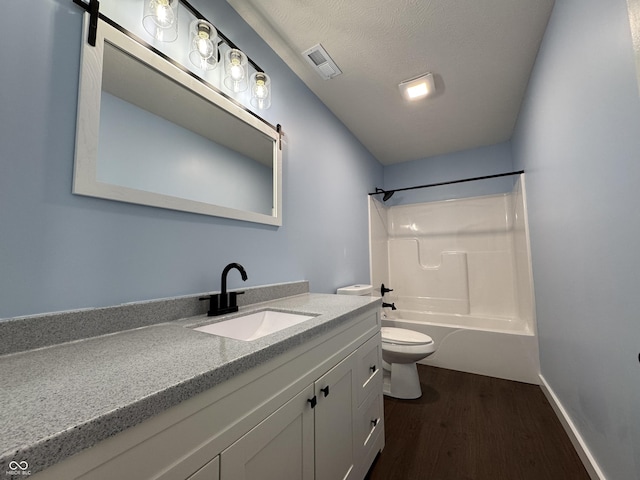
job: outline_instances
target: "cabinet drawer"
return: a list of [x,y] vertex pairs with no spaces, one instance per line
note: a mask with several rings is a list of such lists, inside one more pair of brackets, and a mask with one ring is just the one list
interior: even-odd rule
[[357,439],[359,451],[361,456],[369,450],[377,437],[379,432],[384,431],[383,396],[382,392],[374,392],[367,398],[363,404],[359,407],[357,416],[359,424],[356,430]]
[[381,334],[378,333],[358,348],[358,363],[356,376],[358,384],[358,406],[375,390],[382,391],[382,367],[381,344]]

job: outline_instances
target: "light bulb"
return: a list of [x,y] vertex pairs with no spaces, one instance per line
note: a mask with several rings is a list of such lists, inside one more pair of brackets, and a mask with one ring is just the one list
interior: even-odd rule
[[241,81],[244,77],[244,69],[242,65],[241,58],[241,54],[238,52],[230,52],[230,75],[234,81]]
[[236,81],[241,81],[244,76],[244,71],[242,67],[238,65],[233,65],[230,70],[230,74],[233,80]]
[[196,45],[198,52],[203,59],[209,59],[213,54],[213,47],[212,42],[208,39],[203,39],[201,38],[197,40]]
[[154,5],[155,14],[153,19],[156,24],[161,28],[168,28],[172,26],[175,21],[175,15],[172,7],[170,4],[169,0],[151,0]]
[[235,49],[231,49],[225,53],[225,67],[226,75],[224,81],[224,85],[230,90],[235,93],[241,92],[247,89],[248,85],[247,79],[248,75],[247,68],[247,58],[245,54],[239,50]]
[[263,99],[267,97],[268,95],[268,90],[266,86],[265,85],[265,81],[264,77],[256,77],[256,82],[253,88],[253,94],[256,98]]
[[145,0],[142,24],[145,30],[158,41],[169,42],[176,40],[178,28],[178,0]]
[[263,99],[267,97],[268,95],[268,90],[263,86],[265,85],[257,85],[254,89],[254,94],[256,98]]
[[271,104],[270,91],[270,79],[268,75],[263,72],[256,72],[251,77],[251,105],[261,110],[269,108]]
[[211,70],[217,65],[218,59],[217,45],[214,41],[217,37],[217,31],[211,24],[204,20],[196,19],[190,24],[191,40],[191,45],[189,54],[189,58],[192,63],[203,70]]
[[200,55],[203,59],[207,59],[213,55],[214,48],[212,42],[210,38],[210,30],[209,26],[201,22],[198,26],[198,30],[196,40],[196,47]]

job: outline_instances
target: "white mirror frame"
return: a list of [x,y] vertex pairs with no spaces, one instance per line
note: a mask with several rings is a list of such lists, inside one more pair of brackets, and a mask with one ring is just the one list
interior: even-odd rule
[[[99,19],[95,48],[86,42],[89,25],[89,14],[85,13],[79,84],[73,188],[72,192],[76,194],[188,212],[278,226],[282,226],[282,161],[280,133],[270,125],[198,80],[104,21]],[[272,215],[242,210],[186,199],[99,182],[97,176],[98,146],[104,46],[105,38],[112,44],[162,73],[168,77],[261,132],[273,140],[273,194]]]

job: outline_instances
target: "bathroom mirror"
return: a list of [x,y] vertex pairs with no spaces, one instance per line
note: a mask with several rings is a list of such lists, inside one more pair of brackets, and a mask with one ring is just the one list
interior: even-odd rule
[[280,226],[281,222],[281,157],[280,134],[275,128],[181,67],[101,19],[98,24],[96,47],[87,44],[88,15],[86,15],[83,35],[73,187],[73,193],[107,199]]

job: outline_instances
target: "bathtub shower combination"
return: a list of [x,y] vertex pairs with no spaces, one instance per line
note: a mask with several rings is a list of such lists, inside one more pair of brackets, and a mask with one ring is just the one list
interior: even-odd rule
[[501,378],[539,384],[539,366],[525,193],[524,175],[520,175],[511,191],[506,193],[388,206],[372,196],[369,203],[370,225],[371,278],[379,296],[381,283],[394,290],[384,294],[384,302],[395,305],[397,309],[383,308],[383,326],[406,328],[429,335],[435,342],[436,352],[419,363]]

